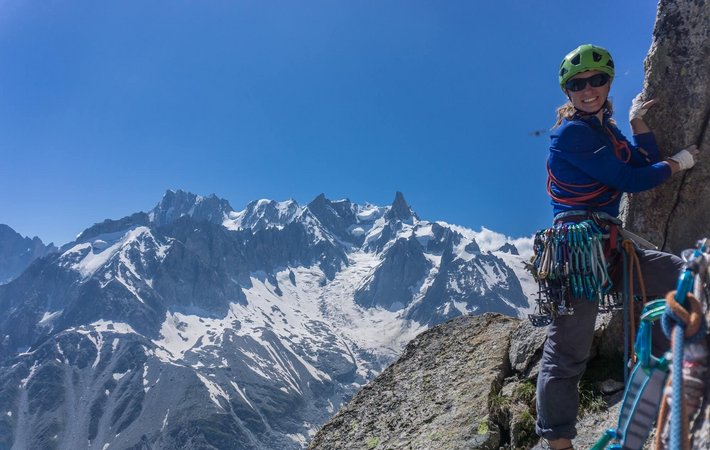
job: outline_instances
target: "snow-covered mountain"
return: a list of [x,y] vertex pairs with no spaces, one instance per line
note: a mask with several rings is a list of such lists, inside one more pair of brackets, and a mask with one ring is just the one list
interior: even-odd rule
[[512,243],[482,250],[476,232],[444,223],[421,221],[398,192],[392,206],[359,205],[346,200],[331,201],[322,194],[307,205],[261,200],[249,204],[243,211],[234,211],[226,200],[170,190],[152,211],[97,224],[84,231],[75,241],[30,266],[22,275],[0,289],[0,448],[144,449],[149,448],[240,448],[245,449],[302,448],[314,431],[360,388],[392,361],[411,338],[430,326],[459,315],[495,311],[518,317],[530,308],[526,295],[535,290]]
[[52,243],[46,245],[37,237],[32,238],[24,237],[7,225],[0,223],[0,284],[6,284],[21,274],[34,260],[58,250]]

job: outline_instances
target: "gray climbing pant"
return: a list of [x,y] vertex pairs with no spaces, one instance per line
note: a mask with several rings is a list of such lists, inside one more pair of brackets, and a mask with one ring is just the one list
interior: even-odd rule
[[[595,323],[598,311],[598,303],[576,298],[573,302],[574,314],[570,316],[559,316],[549,326],[537,382],[537,416],[536,431],[538,435],[548,440],[564,438],[573,439],[576,435],[576,421],[579,403],[578,383],[586,367],[594,334]],[[663,297],[670,291],[675,289],[683,264],[680,258],[671,254],[649,250],[636,249],[642,272],[648,298],[653,299]],[[640,294],[640,288],[635,280],[634,292]]]

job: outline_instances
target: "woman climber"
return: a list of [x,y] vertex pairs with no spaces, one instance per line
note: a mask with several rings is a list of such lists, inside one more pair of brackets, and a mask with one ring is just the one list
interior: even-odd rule
[[[614,64],[608,50],[588,44],[580,46],[564,57],[559,72],[559,84],[568,101],[557,110],[557,124],[552,133],[548,164],[548,192],[552,200],[555,226],[591,220],[610,236],[605,242],[607,255],[613,259],[616,248],[616,232],[620,223],[618,216],[622,194],[644,191],[658,186],[676,173],[693,167],[699,150],[694,145],[663,161],[653,134],[643,119],[644,115],[654,104],[654,100],[644,102],[636,97],[629,113],[630,124],[633,132],[633,145],[622,135],[612,118],[612,105],[608,97],[614,75]],[[551,449],[572,449],[579,400],[578,383],[585,369],[593,338],[598,302],[582,298],[568,298],[571,314],[557,315],[549,326],[537,382],[537,434],[547,441]],[[644,282],[648,297],[661,297],[674,289],[683,260],[673,255],[637,247],[632,248],[638,258],[644,280],[636,280],[633,284]]]

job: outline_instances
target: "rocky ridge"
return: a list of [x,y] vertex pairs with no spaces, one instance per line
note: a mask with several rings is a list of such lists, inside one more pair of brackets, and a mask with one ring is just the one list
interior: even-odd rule
[[[372,382],[366,386],[315,435],[309,446],[311,450],[340,449],[366,450],[402,449],[423,450],[434,449],[543,449],[548,447],[535,435],[535,384],[546,328],[533,328],[529,322],[491,314],[457,318],[426,331],[409,343],[402,356]],[[581,384],[581,405],[575,448],[591,448],[607,429],[616,427],[623,390],[621,313],[599,315],[589,365]],[[696,424],[695,449],[703,448],[709,437],[704,421],[710,409],[710,387],[703,404],[705,413]]]
[[[361,391],[318,432],[310,444],[310,449],[464,449],[530,448],[538,442],[534,432],[534,385],[545,329],[532,327],[528,322],[493,314],[480,315],[460,317],[426,331],[410,342],[401,357]],[[613,420],[610,413],[594,416],[600,428],[579,437],[580,448],[589,448]],[[601,321],[593,352],[597,354],[601,343],[616,328],[610,327]]]

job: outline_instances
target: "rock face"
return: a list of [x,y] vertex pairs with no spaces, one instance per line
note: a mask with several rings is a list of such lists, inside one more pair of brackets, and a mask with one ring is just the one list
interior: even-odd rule
[[658,104],[650,109],[646,117],[648,124],[654,131],[663,155],[668,156],[693,144],[705,147],[694,168],[676,176],[664,185],[653,190],[633,195],[629,203],[627,226],[645,236],[665,250],[676,253],[693,246],[697,239],[710,236],[710,134],[708,127],[710,116],[710,47],[710,10],[706,1],[688,0],[661,0],[659,4],[651,48],[645,62],[646,76],[642,99],[658,99]]
[[9,282],[18,276],[37,258],[44,256],[57,250],[53,244],[45,245],[38,237],[30,238],[22,236],[7,225],[0,224],[0,284],[4,284]]
[[[648,237],[666,251],[677,254],[684,249],[693,247],[698,239],[710,237],[710,44],[710,9],[706,1],[684,0],[660,0],[658,9],[652,44],[645,62],[646,76],[642,98],[647,99],[656,98],[659,102],[646,116],[648,124],[654,132],[665,157],[694,143],[703,149],[693,169],[673,177],[671,181],[656,189],[635,195],[630,199],[627,220],[627,227]],[[694,448],[710,448],[710,385],[706,392],[703,408],[694,426]]]

